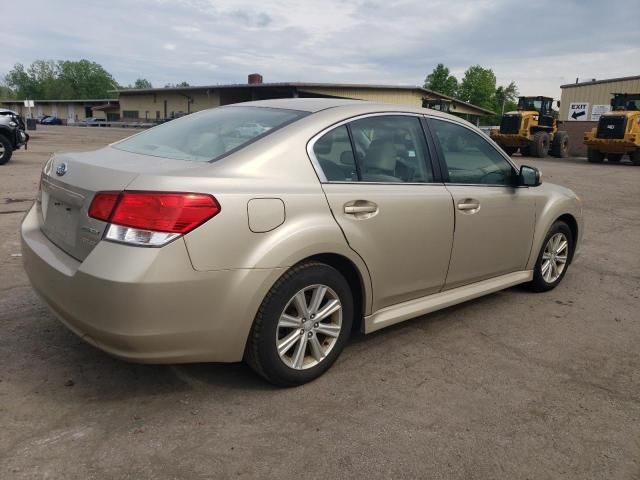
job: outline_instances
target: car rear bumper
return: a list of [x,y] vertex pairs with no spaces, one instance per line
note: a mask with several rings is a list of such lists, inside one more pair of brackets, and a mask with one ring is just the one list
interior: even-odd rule
[[632,134],[625,134],[625,138],[619,139],[598,138],[588,134],[584,136],[584,144],[588,147],[604,153],[619,153],[623,154],[635,151],[638,147],[636,144],[636,137]]
[[178,240],[162,248],[141,248],[101,241],[83,262],[74,259],[54,245],[41,231],[35,206],[24,219],[21,230],[24,266],[33,287],[63,323],[86,341],[114,356],[130,361],[145,363],[173,363],[207,361],[233,362],[242,360],[246,340],[259,305],[270,287],[282,273],[282,269],[242,269],[199,272],[193,269],[183,239]]

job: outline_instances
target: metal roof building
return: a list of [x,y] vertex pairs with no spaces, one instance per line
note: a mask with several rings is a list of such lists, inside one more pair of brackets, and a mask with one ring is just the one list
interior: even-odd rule
[[285,98],[343,98],[402,104],[439,109],[443,109],[476,122],[480,116],[493,114],[492,111],[416,86],[377,85],[299,82],[262,83],[262,76],[253,73],[249,78],[249,83],[220,85],[118,90],[121,119],[137,119],[151,121],[160,120],[209,108],[246,101]]

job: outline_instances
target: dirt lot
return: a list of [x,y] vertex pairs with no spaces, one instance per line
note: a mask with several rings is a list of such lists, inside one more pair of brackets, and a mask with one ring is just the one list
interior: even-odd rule
[[132,133],[120,129],[38,128],[27,152],[21,150],[0,172],[0,479],[27,478],[296,478],[640,479],[640,168],[629,165],[592,165],[581,159],[521,159],[542,169],[545,180],[570,186],[585,200],[586,230],[582,255],[555,291],[534,295],[518,287],[372,334],[354,338],[334,367],[318,381],[297,389],[278,390],[264,383],[243,365],[140,366],[118,361],[85,344],[58,323],[32,291],[21,267],[18,226],[36,191],[40,169],[51,151],[94,148]]

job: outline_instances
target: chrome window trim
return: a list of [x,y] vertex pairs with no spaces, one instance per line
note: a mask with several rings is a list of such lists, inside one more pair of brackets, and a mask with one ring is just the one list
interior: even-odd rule
[[[447,122],[463,127],[479,136],[488,142],[487,143],[511,166],[517,177],[519,174],[520,169],[506,153],[486,134],[481,130],[476,127],[471,127],[460,122],[447,118],[425,114],[424,116],[429,119]],[[469,184],[449,182],[445,182],[446,185],[479,186],[497,186],[513,188],[520,187],[517,185],[493,184]],[[446,163],[446,158],[442,160]]]
[[[323,136],[334,129],[358,120],[365,118],[383,116],[404,116],[420,118],[424,117],[424,114],[419,113],[395,111],[390,111],[386,112],[375,112],[358,115],[344,119],[325,128],[321,131],[313,136],[307,143],[307,154],[318,177],[321,183],[326,184],[347,184],[351,185],[355,184],[366,185],[443,185],[443,182],[383,182],[357,181],[329,181],[326,177],[314,153],[313,148],[316,142]],[[425,135],[425,145],[428,149],[428,139]],[[430,163],[436,159],[429,158]],[[431,167],[431,165],[426,166]]]

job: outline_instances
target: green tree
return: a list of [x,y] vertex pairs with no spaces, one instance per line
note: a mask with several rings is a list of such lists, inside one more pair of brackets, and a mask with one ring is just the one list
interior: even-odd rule
[[426,78],[424,84],[424,88],[452,97],[456,95],[458,88],[458,81],[454,75],[450,74],[450,70],[441,63],[440,62]]
[[73,99],[106,98],[111,97],[110,91],[118,87],[111,75],[99,64],[87,60],[69,61],[35,60],[27,69],[20,63],[15,64],[11,71],[6,75],[6,82],[9,87],[14,90],[18,99]]
[[142,78],[138,78],[134,83],[133,88],[138,89],[148,89],[153,88],[151,82],[146,79]]
[[78,61],[62,61],[58,62],[58,79],[60,98],[73,98],[77,99],[100,98],[109,98],[112,96],[111,91],[117,88],[117,84],[114,79],[102,66],[97,63],[86,60]]
[[16,98],[16,92],[8,86],[7,87],[6,80],[0,77],[0,99],[5,99],[7,100]]
[[188,82],[184,81],[176,84],[170,83],[165,84],[164,87],[165,88],[187,87],[189,87],[190,86]]
[[496,90],[496,79],[495,75],[491,69],[485,69],[479,65],[475,65],[470,67],[466,70],[458,92],[458,98],[469,103],[491,110],[494,108],[494,98]]
[[516,110],[517,106],[518,90],[516,84],[512,81],[506,86],[497,86],[494,96],[493,106],[492,110],[501,116],[504,112]]

